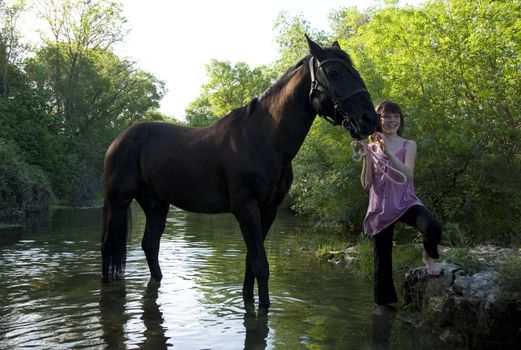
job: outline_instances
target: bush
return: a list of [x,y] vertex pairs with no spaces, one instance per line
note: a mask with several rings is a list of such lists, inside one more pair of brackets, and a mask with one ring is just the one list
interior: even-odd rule
[[22,153],[15,144],[0,138],[0,216],[19,215],[23,215],[27,212],[43,210],[47,208],[51,197],[50,185],[44,173],[39,167],[27,164],[23,158]]

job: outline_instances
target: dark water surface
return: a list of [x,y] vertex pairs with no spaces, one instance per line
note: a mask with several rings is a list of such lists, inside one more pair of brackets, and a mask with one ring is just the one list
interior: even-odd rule
[[148,269],[140,244],[145,220],[137,206],[133,211],[133,226],[125,279],[104,286],[100,280],[100,209],[77,210],[67,209],[53,210],[48,216],[15,235],[0,238],[0,349],[68,349],[72,348],[105,349],[333,349],[429,349],[438,347],[396,319],[372,316],[372,286],[344,268],[321,263],[309,252],[302,251],[297,243],[313,233],[313,223],[280,213],[267,238],[267,249],[271,267],[270,290],[272,305],[268,314],[257,312],[256,305],[244,305],[241,294],[244,266],[244,244],[237,224],[231,215],[199,215],[171,209],[161,244],[160,260],[164,277],[160,284],[149,281]]

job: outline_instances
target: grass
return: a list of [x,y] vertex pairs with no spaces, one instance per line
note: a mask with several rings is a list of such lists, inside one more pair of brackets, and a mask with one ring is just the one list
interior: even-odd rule
[[459,266],[468,272],[472,274],[480,271],[484,269],[484,264],[479,261],[475,256],[471,255],[468,248],[450,248],[444,255],[442,258],[449,263],[451,263]]
[[500,292],[501,295],[510,297],[518,299],[521,298],[521,256],[517,255],[508,257],[504,262],[498,265],[499,283],[501,287]]

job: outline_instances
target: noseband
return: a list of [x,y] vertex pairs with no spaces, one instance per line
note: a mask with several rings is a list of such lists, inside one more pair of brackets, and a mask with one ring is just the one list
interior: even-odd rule
[[[317,60],[312,56],[309,60],[309,67],[311,78],[311,88],[309,94],[309,101],[312,106],[312,95],[317,90],[326,94],[330,98],[333,103],[335,113],[339,113],[344,117],[343,122],[339,123],[328,115],[318,115],[333,125],[341,125],[348,130],[358,134],[360,133],[359,129],[351,119],[343,106],[343,101],[351,98],[356,95],[364,93],[370,94],[369,93],[362,81],[360,88],[355,89],[349,93],[342,96],[338,96],[327,75],[323,70],[323,66],[328,63],[334,62],[338,62],[345,66],[352,75],[360,80],[352,68],[343,60],[337,58],[327,59],[321,62]],[[319,72],[323,72],[324,81],[320,82],[317,78]],[[315,60],[318,64],[317,70],[315,73]]]

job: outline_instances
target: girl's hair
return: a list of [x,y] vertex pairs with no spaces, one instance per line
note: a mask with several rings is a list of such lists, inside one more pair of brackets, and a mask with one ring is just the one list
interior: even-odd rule
[[[381,102],[374,108],[379,116],[383,116],[385,114],[399,114],[400,116],[400,126],[396,133],[400,136],[401,136],[403,131],[404,125],[404,119],[403,114],[398,104],[388,100],[386,100]],[[382,131],[380,123],[378,123],[376,130],[380,132]]]

